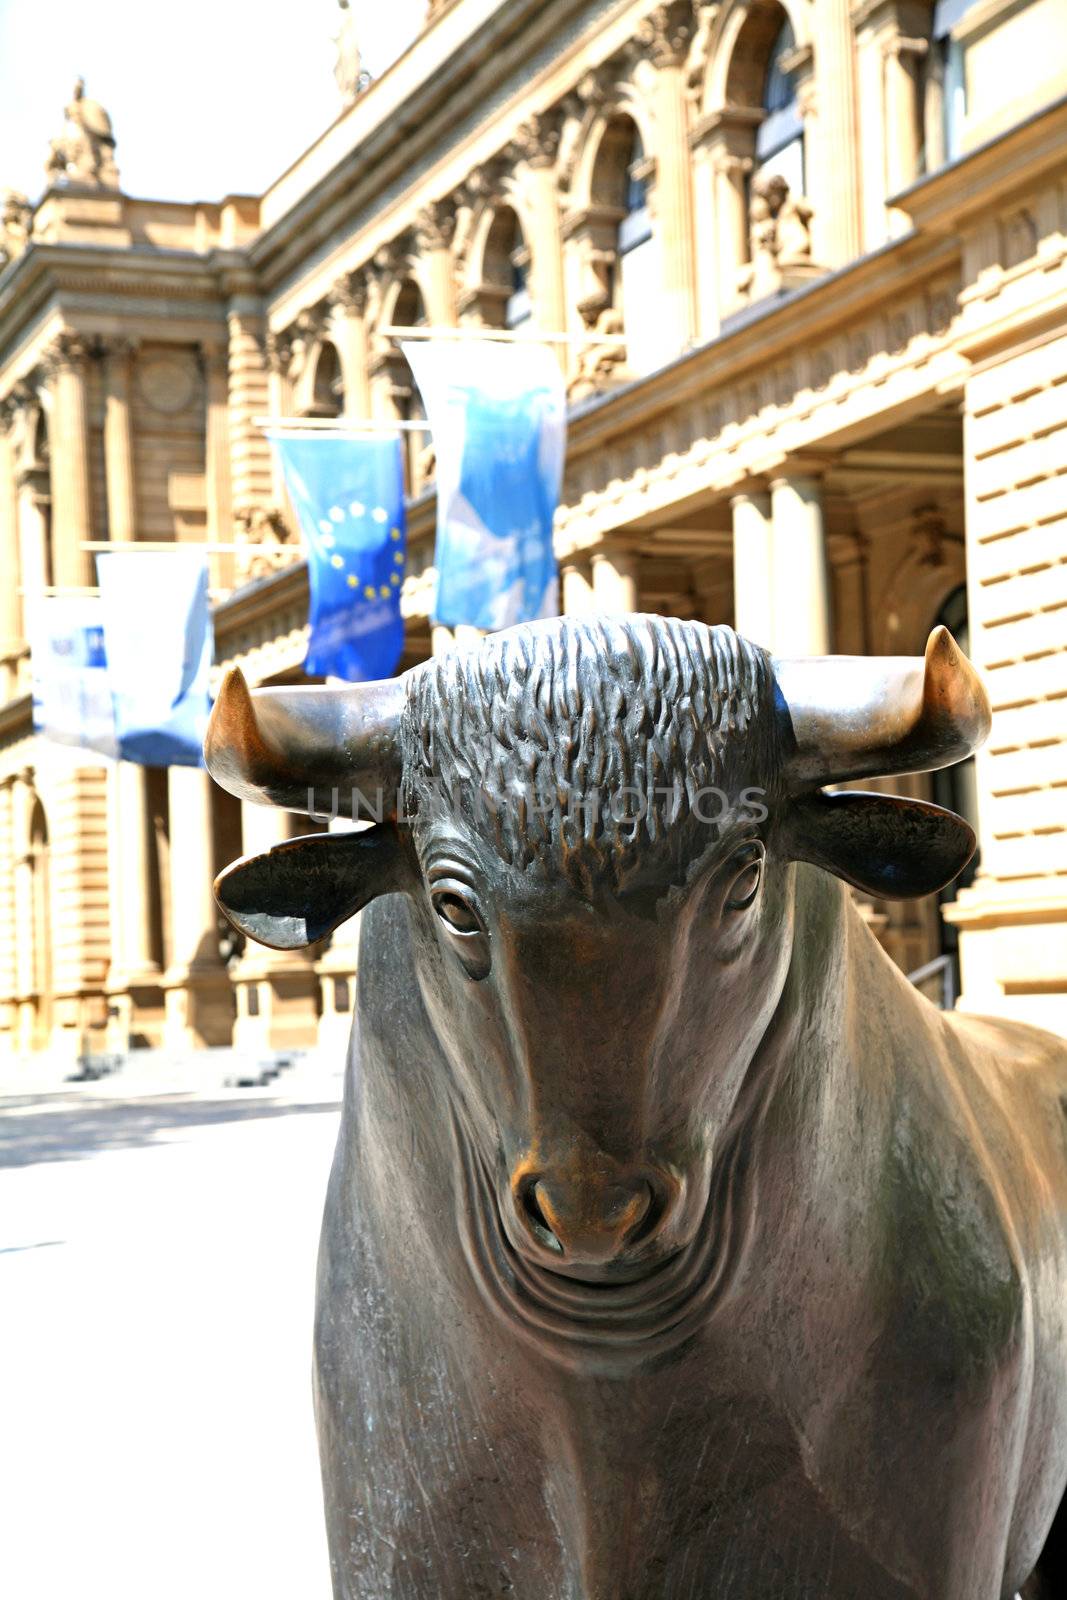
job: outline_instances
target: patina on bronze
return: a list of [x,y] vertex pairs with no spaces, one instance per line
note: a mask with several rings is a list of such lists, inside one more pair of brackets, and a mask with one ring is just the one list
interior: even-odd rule
[[[929,805],[868,793],[824,793],[825,784],[950,764],[982,743],[990,715],[977,675],[941,629],[921,659],[775,661],[725,628],[637,616],[546,621],[426,663],[393,685],[249,692],[237,674],[223,686],[206,746],[210,770],[237,795],[304,809],[308,791],[353,784],[391,796],[389,815],[365,832],[300,839],[232,867],[217,882],[220,904],[246,933],[286,948],[317,938],[363,906],[357,1017],[321,1248],[316,1336],[316,1400],[335,1595],[354,1600],[1002,1600],[1037,1582],[1067,1473],[1067,1046],[1033,1028],[934,1011],[888,961],[855,910],[845,881],[880,896],[927,894],[959,872],[975,843],[963,820]],[[730,798],[710,822],[709,792]]]

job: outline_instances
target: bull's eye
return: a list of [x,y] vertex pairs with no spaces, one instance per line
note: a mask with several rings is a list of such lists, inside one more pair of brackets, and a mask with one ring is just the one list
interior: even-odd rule
[[452,932],[462,935],[478,934],[482,932],[482,925],[476,913],[467,901],[452,889],[436,891],[432,896],[432,903],[437,916]]
[[751,845],[740,851],[732,864],[736,874],[729,888],[723,909],[728,912],[738,912],[746,909],[754,902],[761,880],[763,855],[758,845]]

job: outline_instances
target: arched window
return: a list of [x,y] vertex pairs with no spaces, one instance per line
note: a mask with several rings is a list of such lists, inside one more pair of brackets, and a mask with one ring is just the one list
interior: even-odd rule
[[795,38],[792,26],[787,16],[782,22],[770,52],[763,83],[762,106],[765,115],[756,132],[755,149],[756,172],[769,175],[774,173],[784,178],[794,196],[803,193],[805,185],[803,128],[794,83],[782,64],[795,50]]
[[[408,363],[395,345],[388,362],[392,401],[398,418],[405,421],[425,420],[425,410]],[[419,494],[432,474],[432,455],[429,432],[411,431],[405,434],[405,472],[407,493],[411,496]],[[421,291],[414,279],[408,278],[402,282],[394,304],[391,319],[393,325],[400,327],[425,326],[429,320]]]
[[325,341],[320,348],[315,370],[312,402],[308,414],[318,417],[337,417],[343,414],[344,406],[344,394],[339,354],[333,342]]
[[658,286],[648,195],[649,164],[637,124],[628,116],[620,113],[610,121],[601,139],[592,175],[591,200],[610,233],[605,238],[606,249],[593,251],[593,273],[599,284],[598,329],[602,332],[615,332],[626,335],[626,366],[635,373],[647,371],[659,364],[654,319],[648,316],[648,307],[656,301]]
[[478,299],[483,321],[490,327],[517,328],[531,319],[532,309],[529,288],[529,270],[530,256],[517,215],[510,206],[501,206],[496,211],[486,239],[482,264],[482,284]]

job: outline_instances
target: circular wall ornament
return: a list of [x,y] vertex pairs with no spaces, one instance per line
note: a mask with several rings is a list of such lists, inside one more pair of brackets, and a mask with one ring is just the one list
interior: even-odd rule
[[140,364],[137,376],[138,387],[145,403],[153,409],[163,414],[173,414],[186,409],[194,398],[199,375],[191,358],[169,354],[149,357]]

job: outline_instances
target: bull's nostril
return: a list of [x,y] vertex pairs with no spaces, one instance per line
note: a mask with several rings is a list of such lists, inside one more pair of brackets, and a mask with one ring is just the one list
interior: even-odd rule
[[537,1196],[538,1184],[530,1183],[523,1190],[521,1200],[522,1206],[527,1218],[534,1230],[536,1237],[544,1244],[558,1253],[562,1253],[562,1244],[554,1232],[545,1215]]

